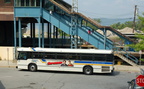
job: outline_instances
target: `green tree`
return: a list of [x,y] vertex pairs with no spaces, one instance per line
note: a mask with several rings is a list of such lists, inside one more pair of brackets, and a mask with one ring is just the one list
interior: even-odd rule
[[111,25],[112,28],[117,29],[122,29],[126,27],[134,28],[133,27],[133,21],[126,21],[125,23],[121,23],[119,22]]
[[[144,35],[142,34],[136,34],[136,38],[137,37],[139,41],[135,44],[128,45],[128,46],[133,48],[137,51],[144,50]],[[136,22],[140,24],[136,26],[138,27],[137,28],[144,33],[144,17],[142,16],[138,16],[138,22]],[[144,14],[143,13],[143,15],[144,15]]]
[[97,18],[93,19],[99,23],[101,23],[101,19],[95,19]]
[[127,27],[133,28],[133,21],[127,21],[124,23],[126,28]]

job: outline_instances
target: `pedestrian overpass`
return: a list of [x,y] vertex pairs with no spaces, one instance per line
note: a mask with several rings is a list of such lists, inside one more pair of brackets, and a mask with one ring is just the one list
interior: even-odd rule
[[[47,42],[44,38],[44,31],[45,23],[47,23],[47,30],[48,34],[51,34],[53,28],[53,32],[54,30],[56,34],[55,39],[57,39],[59,34],[58,29],[59,29],[65,33],[70,35],[69,39],[71,40],[70,48],[77,48],[78,42],[78,38],[80,38],[93,45],[98,49],[113,49],[114,45],[114,44],[111,40],[107,38],[107,31],[111,31],[112,32],[121,38],[125,40],[125,42],[129,43],[129,44],[134,42],[133,40],[114,29],[108,26],[101,26],[99,23],[88,17],[87,17],[81,13],[73,11],[72,13],[72,6],[64,1],[62,0],[15,0],[14,3],[14,37],[15,35],[14,43],[15,47],[17,46],[22,47],[23,43],[27,43],[25,42],[23,42],[22,37],[22,27],[21,27],[23,23],[30,23],[31,38],[35,39],[35,24],[33,23],[37,23],[38,25],[38,47],[45,47],[46,42]],[[48,36],[48,43],[51,44],[51,40],[53,38],[49,35]],[[103,35],[96,31],[99,29],[103,31]],[[16,33],[18,33],[18,38],[17,40]],[[35,44],[34,40],[33,43],[34,44]]]
[[[26,23],[38,23],[38,47],[44,47],[45,43],[44,36],[44,23],[48,23],[48,27],[49,32],[47,33],[50,33],[52,28],[55,29],[60,29],[64,32],[70,35],[71,43],[71,48],[77,48],[77,38],[80,37],[84,40],[93,45],[97,48],[100,49],[112,49],[113,47],[113,42],[106,37],[106,34],[108,30],[111,31],[116,34],[120,37],[124,39],[126,41],[130,43],[134,42],[129,38],[122,34],[116,30],[110,27],[106,26],[102,26],[98,23],[92,19],[87,17],[84,15],[78,12],[71,12],[72,7],[69,4],[62,0],[15,0],[14,11],[15,15],[14,20],[14,32],[16,37],[16,32],[20,33],[17,41],[15,36],[15,46],[17,45],[21,47],[22,45],[22,36],[21,23],[22,25],[23,21],[26,21]],[[99,29],[103,31],[104,35],[100,34],[95,30]],[[73,17],[77,19],[76,20],[72,20]],[[16,20],[18,20],[18,24],[16,24]],[[91,32],[89,35],[88,31],[92,31]],[[32,24],[31,28],[35,28],[33,26]],[[34,19],[35,19],[35,21],[31,20]],[[87,25],[90,24],[91,26]]]

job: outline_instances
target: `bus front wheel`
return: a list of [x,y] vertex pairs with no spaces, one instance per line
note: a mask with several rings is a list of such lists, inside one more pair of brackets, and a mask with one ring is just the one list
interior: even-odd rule
[[30,64],[28,67],[29,70],[33,72],[37,71],[37,67],[36,64]]
[[89,75],[93,73],[93,68],[90,66],[85,66],[83,70],[83,72],[87,75]]

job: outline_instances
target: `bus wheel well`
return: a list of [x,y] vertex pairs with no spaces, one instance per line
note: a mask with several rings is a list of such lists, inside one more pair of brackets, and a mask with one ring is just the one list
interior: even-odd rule
[[37,71],[37,65],[34,63],[30,63],[28,66],[28,70],[33,71],[31,72]]
[[93,67],[89,65],[87,65],[83,67],[83,72],[87,75],[89,75],[93,73]]

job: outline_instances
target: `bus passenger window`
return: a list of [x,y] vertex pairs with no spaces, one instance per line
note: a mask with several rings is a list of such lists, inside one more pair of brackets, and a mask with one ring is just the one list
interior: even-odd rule
[[21,60],[26,60],[27,58],[27,57],[26,53],[19,53],[18,59]]

